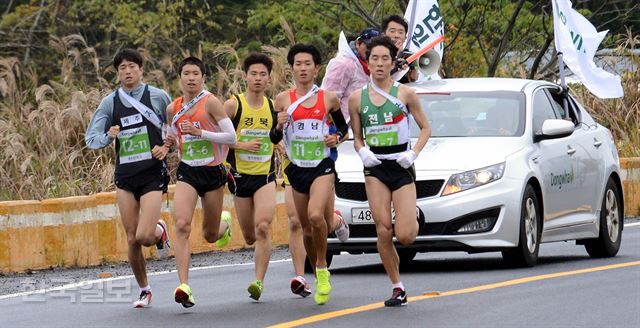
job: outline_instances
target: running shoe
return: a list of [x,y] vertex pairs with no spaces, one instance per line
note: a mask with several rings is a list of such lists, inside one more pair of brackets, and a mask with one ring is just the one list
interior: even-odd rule
[[231,238],[231,234],[232,220],[231,213],[227,211],[222,211],[221,216],[221,222],[226,222],[228,225],[222,237],[219,238],[215,243],[215,245],[219,248],[221,248],[225,246],[230,243]]
[[138,300],[136,300],[133,304],[135,309],[136,308],[144,308],[149,307],[151,306],[152,294],[151,290],[143,290],[145,291],[141,291],[140,295]]
[[250,284],[247,289],[250,295],[250,298],[255,299],[253,300],[258,301],[260,297],[264,287],[263,282],[259,280],[256,280]]
[[159,240],[156,244],[157,252],[159,258],[165,258],[169,257],[170,253],[170,248],[171,248],[169,240],[168,235],[167,227],[165,221],[161,219],[160,218],[157,224],[159,226],[160,226],[163,231],[163,232],[160,239]]
[[326,268],[321,269],[316,267],[316,283],[315,302],[319,305],[323,305],[327,303],[329,299],[329,295],[331,291],[330,276],[330,271]]
[[335,230],[335,233],[340,242],[346,242],[349,238],[349,234],[350,232],[348,224],[345,222],[340,211],[335,209],[334,213],[339,216],[340,223],[339,227]]
[[400,288],[394,288],[392,294],[391,298],[385,301],[384,304],[386,307],[390,307],[403,306],[407,305],[407,296],[405,290],[404,290]]
[[311,291],[308,284],[306,280],[303,276],[297,276],[293,278],[292,278],[290,283],[291,289],[291,290],[294,294],[299,295],[303,297],[308,297],[311,293]]
[[183,307],[188,308],[189,308],[195,305],[194,297],[190,288],[187,284],[182,284],[176,288],[174,292],[174,296],[175,300],[176,303],[180,303]]

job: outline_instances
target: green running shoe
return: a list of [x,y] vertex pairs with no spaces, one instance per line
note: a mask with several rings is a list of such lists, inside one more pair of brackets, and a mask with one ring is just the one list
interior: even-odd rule
[[259,280],[255,280],[255,281],[251,283],[248,287],[248,291],[250,295],[250,298],[255,299],[253,300],[258,301],[260,297],[264,287],[263,282]]
[[176,302],[181,304],[184,308],[189,308],[195,305],[195,302],[190,287],[186,284],[182,284],[176,288],[174,294],[175,300]]
[[229,243],[231,239],[231,234],[232,220],[231,213],[227,211],[222,211],[221,218],[221,222],[226,222],[228,225],[222,237],[218,239],[215,243],[215,245],[219,248],[221,248],[229,244]]
[[323,305],[327,303],[330,297],[329,295],[331,291],[330,276],[330,271],[326,268],[321,269],[316,267],[316,291],[314,296],[316,304]]

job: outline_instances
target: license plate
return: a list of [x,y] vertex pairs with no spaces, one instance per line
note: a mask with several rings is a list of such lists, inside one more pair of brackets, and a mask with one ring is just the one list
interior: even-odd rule
[[[375,223],[370,209],[368,208],[351,208],[352,220],[352,224],[373,224]],[[396,222],[395,221],[395,212],[393,208],[391,210],[392,223]],[[416,207],[416,216],[418,219],[420,211],[418,207]]]

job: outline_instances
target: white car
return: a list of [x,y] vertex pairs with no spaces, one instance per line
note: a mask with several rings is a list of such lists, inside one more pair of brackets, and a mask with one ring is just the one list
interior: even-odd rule
[[[571,240],[583,245],[592,257],[615,257],[620,246],[623,226],[623,195],[618,154],[610,131],[598,123],[570,96],[565,98],[559,85],[543,81],[493,78],[469,78],[429,81],[408,85],[416,91],[432,128],[431,138],[415,162],[419,233],[414,244],[406,246],[395,243],[402,261],[411,261],[417,252],[436,251],[501,252],[506,262],[518,266],[532,266],[536,263],[540,243]],[[354,254],[376,252],[376,231],[366,197],[362,163],[354,149],[352,140],[339,145],[336,167],[338,174],[335,205],[350,227],[350,239],[344,243],[335,238],[328,238],[328,259],[342,251]],[[567,99],[568,117],[564,114],[563,99]],[[412,136],[417,137],[417,128],[413,122]]]

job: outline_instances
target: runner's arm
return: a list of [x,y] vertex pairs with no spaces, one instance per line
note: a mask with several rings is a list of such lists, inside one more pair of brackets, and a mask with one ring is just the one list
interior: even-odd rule
[[275,110],[272,114],[274,118],[274,125],[270,131],[269,135],[272,143],[276,144],[280,142],[283,138],[283,121],[286,114],[285,107],[287,99],[287,92],[282,92],[276,96],[274,103]]
[[214,96],[211,96],[206,99],[206,109],[208,114],[215,119],[222,132],[214,132],[202,129],[200,130],[202,138],[208,140],[221,144],[232,145],[236,143],[237,139],[233,124],[223,109],[222,103]]
[[88,148],[93,149],[99,149],[107,146],[114,140],[108,136],[107,132],[112,125],[113,107],[113,93],[108,96],[103,98],[95,113],[93,115],[86,130],[85,141]]
[[348,125],[340,108],[340,102],[338,98],[335,93],[331,92],[327,92],[326,94],[328,98],[328,102],[331,106],[330,111],[330,115],[332,120],[336,126],[337,132],[336,130],[336,135],[339,137],[337,141],[341,141],[348,133]]

